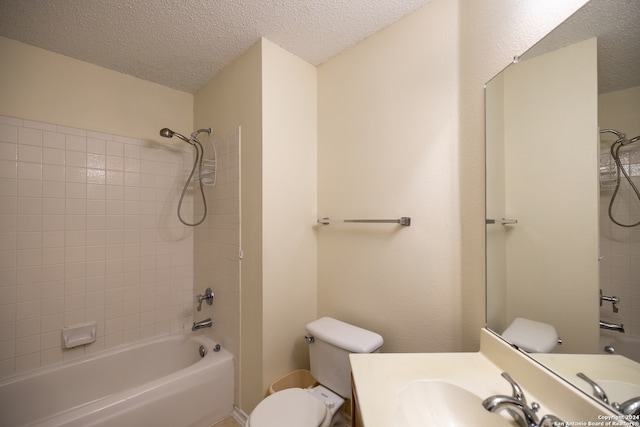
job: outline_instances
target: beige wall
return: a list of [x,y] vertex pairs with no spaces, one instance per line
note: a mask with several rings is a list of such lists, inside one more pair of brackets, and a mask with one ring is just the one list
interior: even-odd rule
[[237,310],[239,318],[239,343],[236,354],[236,404],[245,410],[251,410],[263,395],[262,378],[263,333],[262,326],[262,237],[263,231],[262,216],[262,47],[259,41],[196,93],[194,101],[195,125],[210,127],[223,134],[240,127],[240,198],[241,248],[244,255],[240,263],[240,286]]
[[319,289],[318,315],[331,315],[377,331],[385,337],[384,351],[474,350],[478,345],[478,329],[484,325],[484,83],[585,2],[581,0],[560,4],[550,1],[532,3],[498,1],[466,2],[436,0],[319,67],[319,216],[349,217],[412,216],[413,226],[403,229],[385,226],[332,225],[318,229]]
[[266,389],[273,380],[297,368],[308,365],[305,325],[316,318],[317,296],[317,243],[313,228],[317,213],[317,87],[316,68],[264,38],[262,42],[263,56],[263,145],[262,149],[263,239],[263,385]]
[[504,95],[504,72],[500,74],[487,83],[486,96],[486,150],[485,154],[486,170],[486,218],[494,220],[494,225],[486,226],[486,249],[487,253],[486,264],[486,292],[491,296],[486,299],[486,323],[493,330],[501,332],[507,327],[506,304],[507,291],[506,270],[506,242],[507,232],[511,230],[502,226],[500,222],[506,215],[504,211],[505,203],[505,171],[504,120],[505,116]]
[[334,224],[318,227],[319,281],[318,314],[331,316],[380,333],[385,339],[382,351],[453,351],[461,349],[460,221],[458,157],[458,4],[454,1],[439,0],[431,3],[319,67],[318,75],[319,125],[318,215],[339,218],[387,218],[412,217],[411,227],[385,224]]
[[3,59],[0,63],[0,114],[10,116],[138,138],[159,140],[158,131],[164,127],[169,127],[179,132],[186,132],[191,128],[193,120],[193,95],[139,79],[18,42],[0,37],[0,49]]
[[460,206],[462,214],[460,226],[461,242],[462,288],[461,292],[463,349],[475,349],[478,345],[478,328],[484,325],[484,282],[485,278],[484,253],[485,214],[484,209],[484,98],[483,85],[511,62],[514,57],[521,54],[586,2],[586,0],[575,0],[559,2],[552,0],[506,2],[502,0],[484,0],[471,2],[460,2],[460,32],[461,42],[459,47],[460,73],[460,88],[459,157],[457,161],[460,172]]
[[241,126],[241,210],[243,258],[241,262],[242,283],[238,310],[240,317],[240,345],[237,353],[239,378],[237,384],[237,404],[248,413],[262,399],[271,382],[292,370],[309,365],[304,340],[304,325],[316,317],[316,242],[313,228],[316,212],[316,128],[316,69],[267,40],[263,39],[201,89],[195,96],[196,127],[210,126],[221,131],[237,126]]
[[[503,217],[518,219],[518,225],[502,227],[505,234],[507,259],[506,272],[507,293],[505,322],[509,323],[517,316],[552,324],[564,342],[556,351],[567,353],[593,353],[598,351],[598,307],[595,303],[598,293],[598,189],[597,93],[597,42],[594,38],[518,63],[504,72],[505,201]],[[552,171],[566,171],[568,167],[571,173],[559,175]],[[566,301],[571,301],[572,310],[568,311]]]

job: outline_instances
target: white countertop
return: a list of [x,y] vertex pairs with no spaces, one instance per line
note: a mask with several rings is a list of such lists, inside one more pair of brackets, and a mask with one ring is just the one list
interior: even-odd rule
[[[481,351],[474,353],[392,353],[356,354],[350,355],[354,386],[364,427],[386,427],[399,425],[400,392],[412,382],[418,380],[441,380],[460,386],[482,399],[494,395],[511,395],[511,386],[500,374],[505,370],[521,386],[529,403],[536,400],[541,406],[539,417],[551,413],[569,422],[596,420],[602,415],[613,415],[608,410],[529,359],[489,332],[483,329],[481,333]],[[506,419],[510,419],[507,414],[502,414]]]

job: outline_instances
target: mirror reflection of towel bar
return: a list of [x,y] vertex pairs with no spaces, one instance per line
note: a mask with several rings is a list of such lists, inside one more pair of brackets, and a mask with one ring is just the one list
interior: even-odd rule
[[[402,217],[398,219],[334,219],[333,222],[356,223],[394,223],[399,224],[403,226],[411,226],[411,217]],[[320,224],[327,225],[331,224],[332,219],[326,217],[316,220]]]
[[[518,220],[516,219],[508,219],[504,218],[499,222],[503,225],[510,225],[517,224]],[[497,220],[493,219],[486,219],[486,224],[495,224]]]

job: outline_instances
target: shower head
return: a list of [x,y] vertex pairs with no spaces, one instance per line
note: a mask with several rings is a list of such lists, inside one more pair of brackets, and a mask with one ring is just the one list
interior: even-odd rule
[[182,135],[169,129],[170,128],[164,128],[159,131],[161,136],[168,138],[173,138],[171,137],[175,136],[184,141],[190,144],[194,143],[189,139]]

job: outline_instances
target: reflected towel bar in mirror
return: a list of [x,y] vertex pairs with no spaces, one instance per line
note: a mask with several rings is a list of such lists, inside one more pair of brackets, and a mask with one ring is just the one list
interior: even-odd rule
[[[516,219],[508,219],[504,218],[499,222],[503,225],[510,225],[517,224],[518,220]],[[486,219],[486,224],[495,224],[497,220],[493,219]]]
[[[354,223],[393,223],[398,224],[404,226],[411,226],[411,217],[402,217],[398,219],[334,219],[333,222]],[[320,224],[327,225],[331,224],[332,219],[326,217],[316,220]]]

